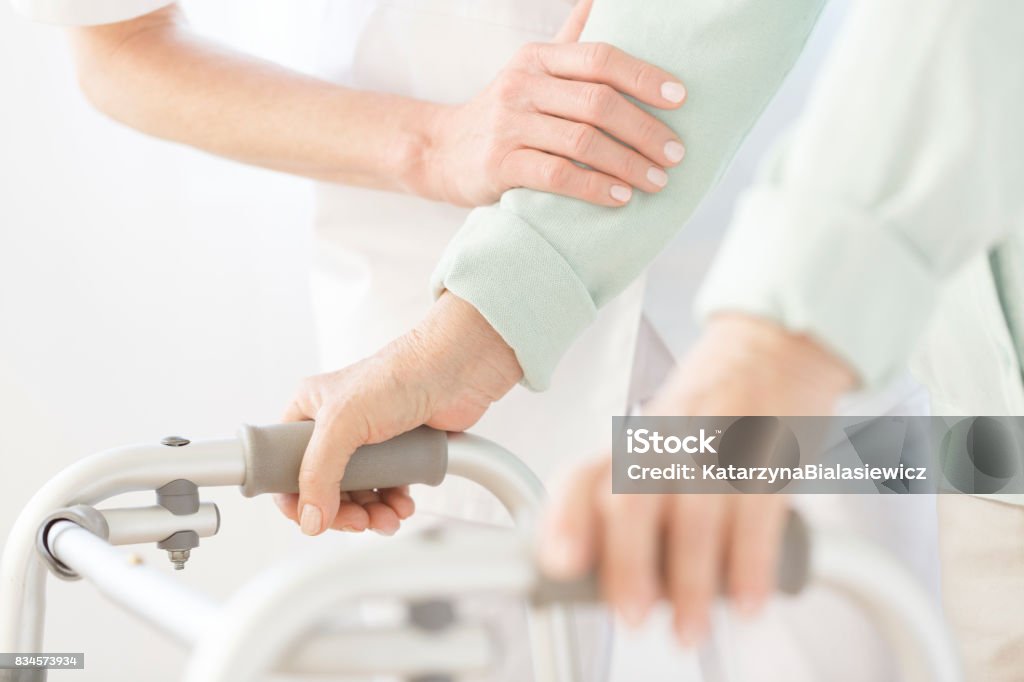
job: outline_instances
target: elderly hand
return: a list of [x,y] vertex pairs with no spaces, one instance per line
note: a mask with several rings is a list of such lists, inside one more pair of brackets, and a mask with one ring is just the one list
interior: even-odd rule
[[[611,494],[610,457],[605,457],[575,470],[565,491],[554,499],[542,536],[539,559],[547,572],[557,578],[574,578],[597,569],[605,598],[629,625],[641,622],[657,599],[666,598],[674,608],[674,622],[678,638],[684,646],[694,646],[707,630],[710,606],[722,587],[743,614],[755,614],[774,588],[779,545],[786,515],[785,497],[778,495],[641,495]],[[698,416],[807,415],[830,413],[838,396],[853,387],[856,379],[846,365],[807,337],[791,334],[769,322],[731,315],[716,318],[646,410],[645,414]]]
[[317,535],[329,528],[352,531],[371,529],[391,535],[413,511],[413,503],[405,489],[340,493],[339,485],[349,458],[358,447],[387,440],[424,423],[443,430],[461,431],[473,425],[491,405],[520,380],[521,371],[513,352],[471,305],[447,292],[440,298],[423,324],[371,357],[340,370],[306,379],[285,413],[285,421],[316,420],[316,425],[300,469],[300,494],[277,496],[278,507],[308,535]]
[[581,2],[554,44],[526,44],[499,75],[480,95],[462,106],[434,108],[432,132],[426,145],[424,182],[429,186],[416,191],[458,205],[476,206],[494,203],[506,189],[524,187],[565,195],[606,206],[621,206],[629,201],[633,188],[656,193],[669,181],[664,169],[680,163],[685,150],[676,133],[631,101],[630,97],[656,108],[673,109],[682,105],[686,91],[676,77],[604,43],[576,43],[589,9],[590,1]]

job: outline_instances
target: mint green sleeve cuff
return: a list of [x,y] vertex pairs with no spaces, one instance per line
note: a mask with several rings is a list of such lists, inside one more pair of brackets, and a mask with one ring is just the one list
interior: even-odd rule
[[682,78],[689,94],[686,103],[677,110],[646,109],[678,133],[687,148],[686,158],[669,172],[669,184],[657,195],[636,191],[627,205],[613,209],[523,188],[505,192],[498,206],[474,211],[462,231],[450,245],[432,279],[435,294],[447,289],[472,303],[517,353],[528,388],[545,389],[554,368],[573,340],[594,320],[596,310],[608,303],[636,279],[687,220],[720,177],[750,129],[798,57],[825,0],[731,0],[727,4],[705,0],[644,0],[642,9],[634,0],[596,0],[580,40],[606,42]]
[[534,390],[546,390],[558,360],[580,331],[594,321],[597,309],[585,286],[568,262],[531,226],[514,214],[495,207],[475,209],[443,256],[434,279],[434,296],[446,289],[472,304],[515,352],[524,374],[523,384]]
[[857,371],[865,386],[879,385],[900,369],[929,320],[940,282],[923,258],[898,230],[861,211],[805,196],[787,196],[784,190],[761,188],[749,191],[739,205],[734,220],[699,291],[695,305],[697,316],[703,319],[720,312],[738,312],[771,319],[790,330],[812,336]]

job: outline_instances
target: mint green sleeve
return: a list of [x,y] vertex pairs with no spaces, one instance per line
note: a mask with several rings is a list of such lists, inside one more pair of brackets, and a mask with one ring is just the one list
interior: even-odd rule
[[607,42],[679,76],[687,87],[688,101],[675,112],[647,108],[676,131],[687,145],[686,159],[670,172],[668,187],[653,196],[636,191],[627,207],[607,208],[541,192],[520,189],[506,192],[498,205],[474,210],[443,256],[431,281],[436,296],[446,289],[473,304],[516,352],[528,388],[545,389],[559,360],[572,341],[594,320],[597,310],[626,288],[688,219],[722,173],[745,136],[798,57],[825,0],[596,0],[581,40]]
[[[700,317],[727,310],[771,318],[788,328],[812,335],[855,368],[866,386],[880,384],[903,367],[924,330],[943,287],[960,266],[1020,233],[1024,227],[1024,80],[1024,3],[1014,0],[967,2],[960,0],[862,0],[853,7],[802,116],[779,153],[765,163],[754,186],[742,198],[725,239],[696,300]],[[1024,292],[1011,291],[1020,307]]]

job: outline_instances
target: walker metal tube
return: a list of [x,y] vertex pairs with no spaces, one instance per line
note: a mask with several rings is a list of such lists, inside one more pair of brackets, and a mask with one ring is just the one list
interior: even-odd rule
[[219,529],[220,519],[216,504],[207,502],[199,504],[199,509],[193,514],[177,515],[164,507],[157,505],[135,508],[120,508],[99,510],[107,522],[109,531],[107,540],[112,545],[125,545],[146,543],[159,541],[183,530],[192,530],[201,538],[212,537]]
[[217,608],[215,604],[162,573],[143,564],[131,561],[129,557],[89,531],[69,521],[58,521],[51,526],[47,534],[47,544],[54,556],[91,583],[106,597],[183,644],[194,645],[200,641],[204,628],[216,618]]
[[467,479],[484,487],[499,500],[512,517],[518,527],[531,530],[537,515],[547,497],[542,482],[528,466],[503,447],[491,441],[469,433],[451,433],[448,438],[448,474]]
[[[184,447],[169,447],[154,443],[113,449],[82,459],[60,473],[40,489],[21,512],[9,535],[0,564],[0,652],[41,652],[45,599],[46,568],[34,549],[39,524],[54,510],[77,504],[94,504],[114,495],[135,490],[153,490],[175,479],[186,478],[201,486],[242,485],[246,476],[241,444],[236,438],[192,443]],[[11,680],[13,671],[0,671],[0,681]]]
[[[243,585],[226,601],[215,628],[211,628],[196,646],[183,678],[189,682],[228,682],[253,679],[281,665],[287,670],[306,669],[294,656],[303,652],[291,650],[312,624],[321,620],[329,610],[348,600],[365,596],[391,597],[415,601],[470,591],[510,595],[525,594],[536,579],[536,571],[522,538],[495,529],[477,529],[449,534],[422,534],[393,539],[368,552],[340,552],[329,546],[274,565]],[[464,670],[478,663],[478,652],[462,652],[448,648],[454,670]],[[443,672],[428,660],[405,666],[406,672],[421,675]],[[409,555],[415,556],[415,580],[409,579]],[[340,661],[341,672],[352,674],[348,661]],[[365,661],[351,661],[365,671]]]
[[[539,514],[546,499],[543,483],[524,462],[496,443],[469,433],[449,434],[448,474],[461,477],[483,486],[500,501],[512,517],[518,529],[529,537],[535,529]],[[534,675],[538,682],[556,682],[576,679],[580,671],[575,622],[572,607],[560,604],[534,605],[530,610],[530,636],[534,649]]]
[[[130,556],[72,521],[58,521],[48,528],[46,543],[55,557],[92,584],[109,600],[186,646],[196,647],[204,640],[204,633],[232,628],[228,611],[161,572],[131,560]],[[435,669],[443,669],[462,674],[482,674],[495,658],[495,642],[485,628],[456,626],[440,632],[428,633],[409,627],[367,632],[345,632],[327,633],[304,639],[303,644],[280,661],[278,671],[293,674],[322,674],[334,671],[342,661],[346,674],[369,675],[403,673],[416,674]],[[302,579],[299,589],[316,594],[317,587]],[[403,651],[402,661],[395,661],[395,649]],[[401,568],[400,561],[392,565]],[[253,624],[246,619],[245,626]]]
[[[468,568],[488,539],[450,545],[464,559],[450,568],[451,557],[425,540],[420,544],[424,584],[413,587],[402,584],[404,566],[395,548],[371,559],[339,561],[325,556],[325,565],[293,566],[254,583],[221,609],[149,568],[129,563],[106,542],[73,523],[59,520],[50,527],[48,545],[56,558],[98,586],[111,599],[182,641],[201,649],[191,668],[201,682],[221,682],[237,665],[260,671],[262,664],[272,665],[283,652],[271,635],[293,634],[330,601],[360,594],[356,585],[327,579],[343,568],[361,568],[365,573],[362,587],[371,591],[397,589],[410,597],[427,595],[431,588],[443,592],[496,582],[510,592],[526,591],[538,581],[523,539],[495,542],[472,572]],[[77,504],[92,504],[124,492],[158,488],[175,479],[187,479],[200,486],[242,485],[247,481],[245,446],[237,438],[172,447],[154,444],[121,448],[93,455],[64,470],[37,493],[21,513],[10,534],[0,566],[0,652],[41,652],[46,570],[35,549],[36,533],[43,520],[54,510]],[[938,610],[911,576],[876,547],[859,542],[814,534],[810,560],[812,580],[846,591],[863,605],[897,646],[911,678],[951,682],[963,679],[953,640]],[[447,473],[472,480],[496,495],[525,534],[532,531],[545,496],[543,486],[534,473],[504,448],[471,434],[451,434]],[[549,667],[536,670],[539,681],[571,676],[575,659],[571,612],[539,601],[532,636],[541,638],[550,656],[537,656]],[[138,515],[145,510],[115,511],[112,517]],[[14,671],[0,671],[0,682],[12,680]],[[255,643],[258,656],[245,660]],[[216,619],[218,627],[200,632]],[[266,616],[274,625],[259,625]]]
[[948,629],[942,613],[929,594],[902,565],[876,546],[854,538],[836,538],[823,533],[815,533],[811,543],[810,573],[814,582],[843,592],[863,607],[873,622],[881,628],[885,637],[895,648],[901,667],[902,679],[935,682],[958,682],[964,679],[956,641]]
[[493,665],[496,657],[496,644],[491,634],[482,626],[456,626],[444,631],[425,633],[412,627],[403,627],[362,632],[329,633],[306,640],[294,654],[285,656],[277,671],[289,675],[310,675],[319,676],[336,671],[343,666],[345,677],[385,676],[390,679],[400,675],[403,679],[423,675],[425,671],[443,671],[457,678],[484,676]]

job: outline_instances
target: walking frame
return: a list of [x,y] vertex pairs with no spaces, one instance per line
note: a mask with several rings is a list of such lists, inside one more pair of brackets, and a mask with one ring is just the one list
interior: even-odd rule
[[[344,676],[397,674],[408,680],[458,680],[492,670],[501,654],[488,628],[459,623],[449,601],[458,595],[479,592],[512,595],[527,602],[534,673],[537,682],[580,682],[579,661],[573,622],[573,605],[598,599],[594,580],[556,584],[537,571],[529,541],[544,499],[543,484],[524,463],[498,445],[472,434],[446,434],[423,426],[386,443],[363,447],[351,459],[341,489],[362,490],[418,483],[438,486],[448,475],[469,479],[497,497],[515,521],[516,530],[436,530],[400,537],[365,552],[334,546],[273,565],[245,584],[224,603],[218,603],[176,581],[172,574],[133,560],[114,546],[156,542],[180,569],[201,539],[216,535],[221,521],[216,505],[200,500],[203,487],[238,486],[245,497],[274,492],[296,492],[299,465],[312,431],[312,422],[243,427],[236,438],[193,442],[180,438],[108,450],[80,460],[46,483],[23,509],[9,536],[0,565],[0,652],[42,652],[47,574],[92,582],[107,598],[191,650],[184,677],[185,682],[244,682],[275,672]],[[780,568],[780,590],[795,593],[811,582],[839,590],[861,605],[896,649],[903,679],[954,682],[963,679],[955,646],[933,601],[903,567],[878,548],[857,539],[812,532],[794,514],[787,529]],[[308,635],[340,603],[370,596],[398,598],[407,606],[404,624],[363,630],[329,628],[313,638]],[[118,494],[146,490],[156,491],[156,505],[106,510],[95,506]],[[43,682],[45,669],[0,669],[0,682]],[[702,660],[721,652],[721,642],[712,642],[702,653]]]

